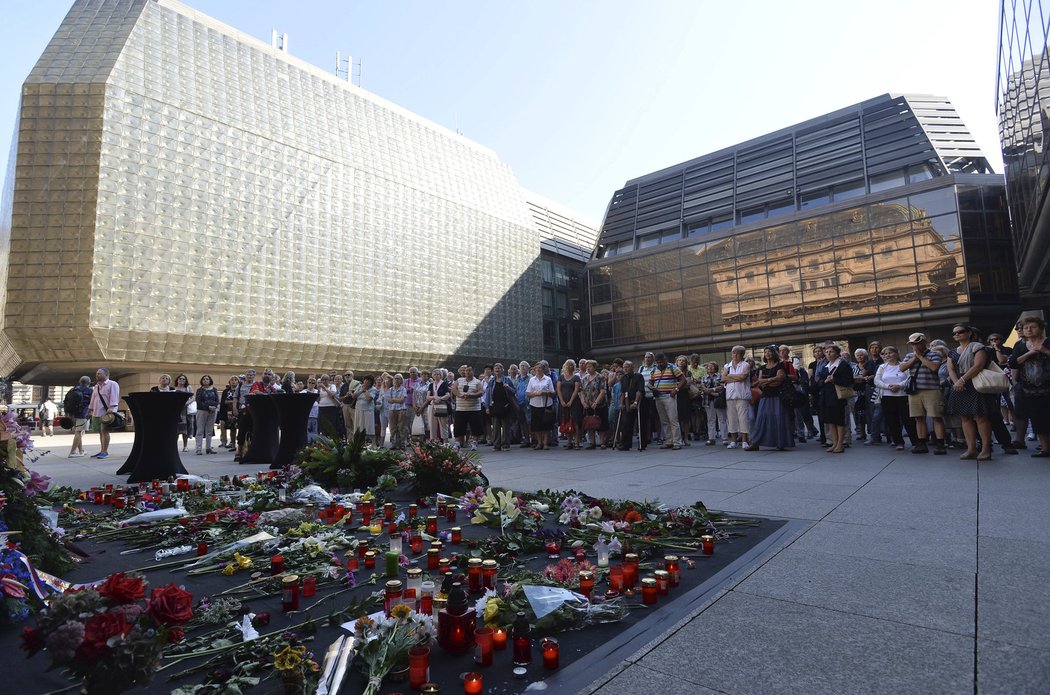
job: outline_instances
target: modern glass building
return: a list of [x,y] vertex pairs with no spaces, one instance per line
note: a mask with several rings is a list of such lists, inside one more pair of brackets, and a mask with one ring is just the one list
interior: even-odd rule
[[899,341],[913,329],[931,330],[962,320],[1002,332],[1017,316],[1017,289],[1002,177],[994,174],[948,100],[936,97],[885,95],[630,181],[613,195],[601,228],[595,255],[588,265],[593,352],[604,358],[649,350],[718,352],[735,343],[804,342],[833,337],[864,345],[870,338]]
[[1050,209],[1046,198],[1050,181],[1050,147],[1047,138],[1050,131],[1050,5],[1039,0],[1003,0],[1000,12],[999,54],[996,95],[1005,172],[1020,286],[1026,308],[1050,307]]
[[155,373],[176,365],[187,372],[238,370],[245,365],[304,370],[350,367],[361,371],[542,356],[541,236],[523,191],[510,169],[491,150],[172,0],[77,0],[25,82],[0,217],[0,284],[3,330],[0,334],[0,372],[34,383],[67,383],[98,365],[108,365],[119,375]]

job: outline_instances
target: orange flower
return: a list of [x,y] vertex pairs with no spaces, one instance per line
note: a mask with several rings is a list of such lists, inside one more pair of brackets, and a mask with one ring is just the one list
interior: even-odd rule
[[635,523],[643,520],[642,515],[638,512],[634,510],[631,510],[624,515],[624,521],[628,523]]

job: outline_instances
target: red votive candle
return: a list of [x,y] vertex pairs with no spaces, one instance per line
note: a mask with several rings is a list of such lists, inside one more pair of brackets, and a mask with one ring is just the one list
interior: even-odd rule
[[457,519],[457,510],[455,506],[447,506],[446,520],[451,523],[455,523]]
[[503,627],[498,627],[493,630],[492,640],[494,649],[503,651],[507,647],[508,633]]
[[556,640],[549,638],[542,641],[541,646],[543,662],[545,668],[549,670],[555,670],[559,668],[559,645]]
[[458,544],[462,542],[462,528],[457,526],[450,529],[451,537],[451,544]]
[[555,540],[545,542],[545,548],[548,554],[548,559],[555,559],[559,557],[560,551],[561,546],[559,541]]
[[657,580],[650,577],[646,577],[641,580],[642,590],[642,603],[648,605],[657,604],[658,592]]
[[594,573],[588,570],[579,571],[579,583],[580,593],[589,598],[593,591],[595,582]]
[[300,598],[299,579],[297,575],[287,575],[282,582],[282,609],[286,612],[299,610],[300,602]]
[[437,516],[428,516],[426,519],[426,533],[435,537],[437,533]]
[[376,553],[370,550],[366,552],[364,557],[366,569],[374,569],[376,562]]
[[410,649],[408,653],[409,657],[409,673],[410,687],[415,690],[421,689],[422,685],[429,680],[429,657],[430,651],[429,647],[423,646],[418,646]]
[[369,548],[367,543],[360,543],[357,547],[357,553],[359,558],[364,558],[365,554],[368,552]]
[[208,551],[208,546],[206,542],[201,542],[197,544],[197,549],[196,553],[198,557],[201,556],[206,555]]
[[493,629],[488,627],[483,627],[475,629],[475,653],[474,660],[477,665],[484,666],[490,666],[493,661]]
[[427,565],[428,569],[438,569],[440,559],[440,549],[430,548],[427,552]]
[[622,592],[624,588],[624,571],[622,566],[610,566],[609,571],[609,589],[618,592]]
[[669,587],[676,587],[679,585],[680,575],[680,558],[676,555],[668,555],[664,557],[665,569],[669,575]]
[[483,583],[482,560],[479,558],[470,558],[468,562],[467,572],[468,588],[469,593],[475,594],[483,592]]
[[437,507],[437,516],[445,516],[447,513],[447,504],[443,498],[438,498]]
[[631,553],[625,554],[622,562],[624,579],[624,584],[626,588],[633,589],[638,580],[638,571],[639,559],[637,554]]
[[303,579],[302,592],[302,597],[311,597],[315,595],[316,591],[316,577],[312,576],[309,576]]
[[410,547],[413,554],[419,554],[423,552],[423,541],[422,536],[418,529],[415,529],[410,532]]
[[357,557],[352,556],[347,559],[347,570],[351,572],[358,570],[359,566],[359,561]]
[[482,562],[482,581],[483,589],[488,590],[488,589],[495,590],[498,570],[498,563],[492,559],[487,559]]
[[408,518],[411,519],[416,517],[418,513],[418,504],[410,504],[408,508]]
[[701,540],[702,554],[709,556],[714,554],[714,537],[710,535],[704,535],[699,539]]
[[285,569],[285,561],[283,555],[279,554],[271,557],[270,565],[271,575],[276,575],[282,573]]
[[384,503],[384,517],[385,521],[389,522],[393,521],[394,517],[394,503]]
[[659,595],[669,595],[669,573],[665,570],[654,570],[654,576],[656,580]]
[[483,692],[483,687],[482,674],[475,672],[465,674],[464,679],[464,695],[481,695]]

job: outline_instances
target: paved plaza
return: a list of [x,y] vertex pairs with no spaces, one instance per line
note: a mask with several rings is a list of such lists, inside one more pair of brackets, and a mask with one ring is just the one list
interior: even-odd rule
[[[513,451],[496,454],[484,446],[483,468],[493,484],[517,490],[572,488],[597,496],[659,499],[669,505],[702,501],[712,509],[797,520],[790,534],[657,641],[638,645],[635,654],[588,689],[597,695],[715,693],[1048,693],[1050,682],[1050,463],[1021,454],[978,464],[949,456],[915,456],[885,447],[854,446],[843,455],[829,455],[812,443],[787,452],[730,450],[695,445],[680,451]],[[36,439],[39,449],[51,449],[34,467],[59,483],[82,487],[125,479],[114,475],[131,448],[132,434],[115,434],[109,460],[67,459],[70,435]],[[192,447],[182,458],[190,473],[215,476],[256,470],[232,463],[232,454],[195,456]],[[87,452],[97,451],[97,436],[87,436]]]

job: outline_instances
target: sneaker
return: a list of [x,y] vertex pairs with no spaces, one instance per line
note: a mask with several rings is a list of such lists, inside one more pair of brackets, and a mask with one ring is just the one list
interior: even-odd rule
[[211,449],[207,449],[206,452],[208,454],[216,454],[217,452],[215,450]]
[[911,453],[916,454],[925,454],[929,453],[928,446],[924,443],[912,446]]
[[68,458],[76,458],[83,457],[86,455],[82,452],[73,452],[68,455]]
[[203,453],[202,450],[199,449],[195,451],[195,454],[199,456],[204,454]]
[[706,443],[707,446],[713,446],[715,445],[715,441],[713,440],[707,440]]
[[947,451],[942,443],[939,445],[935,445],[934,452],[932,452],[936,455],[946,455]]
[[478,450],[478,446],[476,442],[472,442],[470,446],[470,450],[472,451],[476,451]]
[[102,459],[106,458],[109,456],[108,452],[100,452],[94,456],[96,457],[94,458]]
[[729,449],[733,449],[737,448],[737,443],[732,441],[731,441],[727,444],[726,448]]
[[902,451],[904,450],[904,446],[902,445],[898,445],[894,448],[898,451]]

